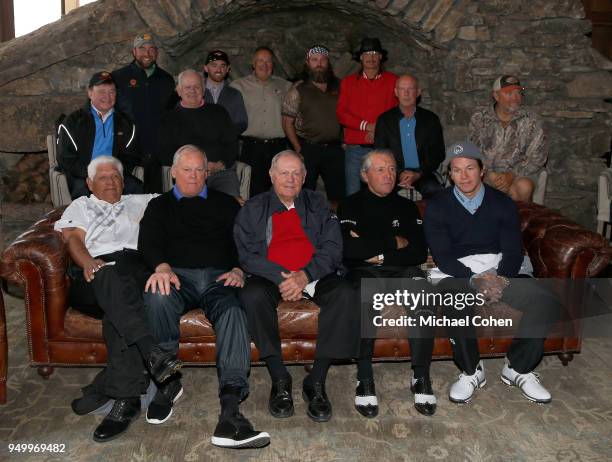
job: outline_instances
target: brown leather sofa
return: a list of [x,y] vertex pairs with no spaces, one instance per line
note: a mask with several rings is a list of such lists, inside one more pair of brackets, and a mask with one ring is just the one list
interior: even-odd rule
[[6,330],[6,323],[4,303],[2,291],[0,291],[0,404],[6,403],[6,386],[8,363],[8,350]]
[[[96,365],[105,363],[106,351],[102,336],[101,322],[82,314],[67,304],[69,283],[66,273],[69,257],[59,234],[53,231],[53,224],[60,216],[63,209],[55,209],[16,239],[2,254],[0,275],[8,281],[25,284],[25,303],[30,361],[44,378],[53,372],[53,366]],[[582,278],[595,276],[607,266],[612,256],[610,245],[602,236],[588,230],[553,211],[535,204],[519,204],[524,248],[529,253],[537,276],[545,278]],[[314,358],[318,308],[309,301],[281,303],[278,310],[284,360],[288,363],[306,363]],[[180,357],[189,365],[214,364],[214,331],[200,310],[192,310],[181,319]],[[581,339],[574,329],[569,332],[557,329],[545,342],[545,351],[550,354],[558,354],[565,366],[581,348]],[[376,342],[375,357],[380,360],[408,359],[410,355],[407,339],[380,339]],[[479,340],[479,346],[483,357],[503,356],[512,341],[508,338],[494,338],[485,330]],[[442,359],[452,357],[448,339],[436,339],[434,357]],[[258,360],[257,350],[252,346],[252,361]],[[420,203],[421,211],[426,204]]]

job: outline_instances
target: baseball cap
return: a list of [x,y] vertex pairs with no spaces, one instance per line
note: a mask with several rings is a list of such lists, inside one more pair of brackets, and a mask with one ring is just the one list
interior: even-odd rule
[[449,164],[452,159],[460,157],[470,158],[478,160],[484,161],[481,153],[479,148],[473,143],[469,141],[459,141],[449,146],[446,151],[446,157],[444,163]]
[[115,84],[112,74],[106,71],[102,71],[94,74],[90,79],[88,87],[91,88],[98,85],[105,84]]
[[505,75],[498,77],[495,81],[493,85],[493,91],[507,91],[515,89],[523,90],[524,88],[522,87],[518,78],[514,76],[510,75]]
[[146,44],[149,44],[153,46],[157,47],[157,45],[153,37],[150,33],[143,33],[136,36],[133,43],[133,48],[138,48]]
[[214,50],[210,52],[209,53],[205,61],[205,64],[209,64],[211,62],[218,60],[224,61],[225,63],[229,65],[230,63],[228,56],[226,53],[220,50]]

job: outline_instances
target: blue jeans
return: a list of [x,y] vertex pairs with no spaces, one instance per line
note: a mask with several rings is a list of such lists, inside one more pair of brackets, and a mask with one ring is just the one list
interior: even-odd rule
[[361,189],[361,176],[360,172],[362,159],[367,153],[374,148],[364,147],[357,145],[347,145],[345,152],[345,169],[346,195],[348,196],[357,192]]
[[216,278],[228,270],[216,268],[191,269],[183,268],[172,268],[180,281],[180,291],[172,286],[170,295],[162,295],[158,292],[154,294],[149,291],[144,294],[145,308],[153,334],[159,342],[160,348],[174,353],[178,352],[180,334],[179,325],[181,316],[190,309],[201,308],[212,325],[216,335],[216,361],[220,390],[226,385],[240,388],[242,398],[248,394],[248,385],[247,376],[250,366],[250,338],[247,327],[247,319],[238,297],[238,289],[224,286],[222,282],[217,282]]

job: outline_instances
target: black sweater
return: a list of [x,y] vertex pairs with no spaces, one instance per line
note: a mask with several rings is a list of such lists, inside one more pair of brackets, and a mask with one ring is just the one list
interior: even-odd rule
[[[345,199],[340,205],[338,211],[343,236],[345,265],[350,268],[369,265],[364,261],[376,255],[384,254],[383,266],[392,267],[403,267],[419,265],[427,260],[427,252],[421,218],[415,204],[409,200],[392,193],[385,197],[376,196],[368,189],[364,189]],[[406,238],[409,242],[408,246],[397,250],[396,235]],[[351,230],[360,236],[356,238],[350,235]]]
[[234,220],[240,208],[238,202],[229,195],[208,189],[208,198],[204,199],[200,197],[176,199],[172,190],[150,201],[140,224],[138,247],[151,270],[165,261],[173,267],[186,268],[203,268],[207,267],[226,268],[237,266],[237,255],[232,233]]
[[160,150],[157,157],[162,165],[171,166],[174,154],[182,145],[193,144],[204,150],[209,161],[213,162],[222,161],[227,169],[233,165],[238,155],[238,140],[232,120],[226,110],[221,105],[205,103],[203,107],[192,109],[184,108],[179,104],[165,116],[159,136],[160,143]]
[[482,204],[473,216],[457,200],[451,186],[428,201],[425,214],[425,234],[435,262],[441,271],[455,277],[470,278],[474,273],[457,259],[470,255],[502,252],[502,259],[498,266],[497,273],[507,277],[516,277],[523,259],[521,231],[517,207],[509,196],[484,184],[485,192]]

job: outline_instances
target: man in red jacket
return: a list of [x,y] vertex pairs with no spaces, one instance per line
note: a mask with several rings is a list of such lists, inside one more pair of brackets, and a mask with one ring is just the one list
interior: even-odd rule
[[384,112],[398,105],[398,101],[395,95],[395,85],[397,78],[395,74],[382,70],[382,63],[387,60],[387,51],[383,49],[379,38],[364,38],[361,43],[360,49],[354,53],[354,59],[361,63],[361,68],[358,72],[343,79],[340,86],[340,94],[336,111],[339,123],[344,127],[344,143],[346,143],[345,162],[346,189],[347,195],[357,192],[361,187],[360,170],[362,157],[373,148],[375,127],[378,116]]

